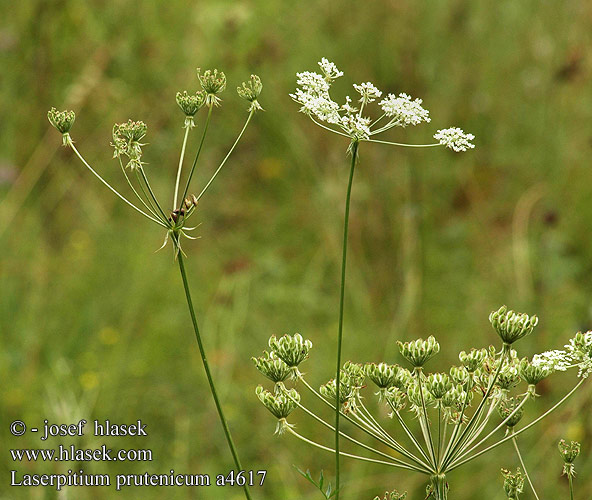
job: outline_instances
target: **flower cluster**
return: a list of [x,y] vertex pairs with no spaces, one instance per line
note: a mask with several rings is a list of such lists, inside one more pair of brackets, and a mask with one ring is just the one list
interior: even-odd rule
[[507,500],[519,500],[519,494],[523,493],[525,479],[519,467],[517,468],[516,473],[512,473],[511,471],[506,469],[502,469],[502,474],[504,477],[504,490],[507,496]]
[[[372,136],[396,127],[404,127],[418,125],[423,122],[430,122],[429,111],[423,108],[421,99],[414,99],[406,93],[394,94],[390,93],[378,103],[383,114],[374,119],[363,114],[367,105],[380,99],[383,94],[371,81],[353,85],[354,90],[359,94],[360,108],[353,106],[351,97],[346,95],[344,103],[340,105],[331,98],[330,91],[332,83],[343,74],[334,63],[324,58],[318,63],[322,73],[308,71],[297,73],[297,83],[299,87],[289,96],[301,106],[300,111],[308,115],[321,126],[341,135],[349,137],[353,142],[370,141]],[[464,151],[475,147],[470,141],[474,139],[473,134],[465,134],[460,128],[451,128],[438,131],[434,136],[439,143],[420,146],[434,146],[443,145],[457,152]],[[325,122],[327,126],[318,122]]]
[[63,136],[63,145],[67,146],[71,140],[69,134],[69,132],[75,120],[75,114],[72,110],[59,111],[52,107],[50,111],[48,111],[47,115],[51,125],[55,127]]
[[125,155],[129,160],[126,166],[133,170],[142,168],[143,162],[141,161],[142,151],[141,147],[145,145],[140,142],[145,136],[147,131],[147,127],[145,123],[141,121],[132,121],[131,119],[127,122],[114,125],[112,132],[113,141],[111,145],[114,147],[114,158],[119,158]]
[[400,493],[396,490],[394,490],[390,492],[386,491],[383,497],[376,496],[373,500],[405,500],[407,496],[407,492],[401,493]]
[[558,448],[564,462],[563,470],[563,474],[573,478],[575,475],[575,470],[574,461],[578,456],[580,452],[580,443],[575,441],[570,441],[569,443],[562,439],[558,444]]
[[260,79],[257,75],[251,75],[249,82],[243,82],[241,86],[237,87],[237,92],[240,97],[246,100],[251,103],[249,110],[250,111],[264,110],[259,104],[257,99],[260,94],[262,90],[262,83]]
[[560,371],[565,371],[570,368],[574,367],[578,367],[578,377],[587,378],[592,372],[592,330],[585,333],[578,332],[565,346],[563,350],[554,350],[548,351],[535,355],[532,360],[532,364],[542,368]]

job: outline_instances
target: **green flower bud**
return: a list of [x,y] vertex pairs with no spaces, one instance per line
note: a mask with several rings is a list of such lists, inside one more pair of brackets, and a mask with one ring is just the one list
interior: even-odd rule
[[381,363],[377,364],[373,363],[367,363],[363,369],[372,382],[382,389],[393,386],[398,373],[401,369],[401,367],[397,365],[389,365],[385,363]]
[[54,126],[63,136],[63,145],[66,146],[70,143],[71,139],[70,140],[69,132],[75,120],[75,113],[69,110],[61,111],[57,111],[56,108],[52,107],[47,114],[48,119],[52,126]]
[[510,397],[500,401],[498,408],[498,412],[502,419],[504,420],[512,415],[510,419],[506,422],[507,428],[512,428],[516,426],[522,418],[524,411],[524,406],[520,407],[514,414],[514,410],[520,405],[521,401],[518,398]]
[[259,77],[255,75],[251,75],[249,82],[243,82],[241,86],[237,87],[237,91],[239,96],[252,104],[249,108],[249,112],[250,111],[264,110],[259,104],[257,99],[260,94],[262,89],[262,85],[261,81]]
[[506,469],[501,469],[502,473],[504,477],[504,489],[508,500],[519,500],[519,494],[523,493],[524,481],[524,477],[521,471],[518,467],[515,474],[510,471]]
[[294,389],[287,390],[287,389],[278,394],[274,394],[266,390],[261,386],[256,387],[256,394],[258,398],[271,413],[278,419],[284,419],[288,417],[291,412],[295,409],[300,401],[300,396],[296,390]]
[[275,383],[282,382],[291,376],[292,372],[291,368],[283,361],[276,356],[274,352],[270,353],[264,350],[264,355],[260,357],[256,358],[255,357],[251,358],[255,364],[257,370]]
[[477,349],[473,349],[468,353],[461,351],[459,355],[459,359],[466,369],[471,373],[475,372],[482,364],[487,356],[487,350],[483,348],[478,350]]
[[397,343],[401,354],[415,367],[421,367],[432,357],[439,352],[440,348],[439,344],[433,336],[429,336],[427,340],[419,339],[409,342],[403,343],[399,341]]
[[290,367],[296,367],[302,362],[308,358],[310,348],[312,347],[312,343],[310,340],[306,340],[299,334],[297,333],[292,336],[286,334],[278,339],[273,334],[269,340],[269,346],[275,353],[282,360]]
[[216,69],[212,70],[205,70],[203,74],[201,74],[201,69],[197,67],[197,76],[201,86],[206,95],[205,103],[209,107],[213,105],[219,105],[220,100],[217,95],[225,90],[226,86],[226,77],[224,73],[220,72]]
[[506,345],[510,345],[525,336],[530,334],[538,323],[538,316],[530,316],[524,313],[516,313],[510,309],[509,311],[505,305],[498,310],[491,313],[489,319],[493,327]]
[[452,387],[452,383],[449,376],[444,373],[435,373],[427,376],[425,382],[426,387],[436,400],[440,400]]
[[396,490],[391,491],[393,492],[385,492],[384,496],[382,498],[378,496],[375,497],[374,500],[404,500],[407,496],[407,492],[401,493],[400,493]]

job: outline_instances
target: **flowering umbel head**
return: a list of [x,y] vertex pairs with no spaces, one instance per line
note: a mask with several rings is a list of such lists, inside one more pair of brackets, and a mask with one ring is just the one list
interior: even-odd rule
[[504,477],[504,490],[506,493],[508,500],[519,500],[519,494],[523,493],[524,483],[524,477],[520,469],[521,468],[517,468],[516,473],[513,473],[509,470],[505,469],[501,469],[502,473]]
[[465,152],[469,149],[473,149],[475,146],[470,141],[474,140],[475,136],[470,133],[466,133],[461,129],[457,127],[453,127],[451,128],[438,130],[434,136],[435,139],[442,145],[456,152]]
[[224,73],[216,69],[212,70],[205,70],[202,75],[200,68],[197,68],[197,76],[201,86],[206,95],[206,104],[209,108],[213,105],[218,106],[221,100],[217,95],[224,91],[226,87],[226,77]]
[[534,315],[530,316],[524,313],[517,313],[509,309],[504,305],[497,310],[492,312],[489,317],[490,322],[504,343],[509,346],[518,340],[530,334],[538,323],[538,317]]
[[113,138],[114,158],[123,156],[127,156],[129,160],[126,166],[133,170],[141,168],[143,163],[141,160],[142,152],[141,147],[145,144],[139,143],[145,136],[147,131],[147,127],[145,123],[141,121],[136,121],[128,120],[128,122],[114,125],[112,133]]
[[177,92],[176,97],[176,102],[184,113],[186,117],[184,127],[194,128],[195,125],[193,117],[197,112],[205,103],[206,99],[206,95],[204,91],[200,91],[193,94],[188,94],[186,90],[182,92]]
[[432,335],[427,340],[419,339],[409,342],[402,343],[404,342],[397,341],[398,346],[401,353],[413,366],[417,368],[421,367],[432,357],[440,351],[440,345]]
[[250,103],[249,111],[263,110],[258,101],[258,98],[262,90],[262,84],[260,78],[256,75],[251,75],[249,81],[243,82],[241,86],[237,87],[237,92],[240,97],[246,100]]
[[53,126],[61,133],[63,137],[63,145],[67,146],[71,140],[69,132],[75,120],[75,113],[70,110],[59,111],[52,107],[47,114],[48,119],[52,126]]
[[569,443],[562,439],[559,441],[558,446],[559,451],[563,458],[564,463],[563,470],[563,474],[571,477],[575,476],[575,468],[573,464],[580,452],[580,443],[575,441],[570,441]]

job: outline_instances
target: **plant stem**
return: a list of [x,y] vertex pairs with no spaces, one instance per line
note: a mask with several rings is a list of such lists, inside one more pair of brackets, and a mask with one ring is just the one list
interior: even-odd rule
[[[190,292],[185,269],[183,254],[180,251],[177,256],[178,262],[188,306],[203,365],[207,378],[208,382],[224,432],[229,447],[234,460],[235,465],[237,468],[237,472],[243,470],[242,466],[220,403],[210,370],[205,351],[199,330]],[[245,484],[243,488],[245,496],[248,500],[252,499],[247,485]]]
[[[518,447],[516,438],[514,437],[513,436],[512,441],[520,462],[524,471],[524,473],[527,479],[531,489],[534,495],[537,500],[540,500],[538,495],[535,489],[531,479],[529,475],[525,464],[521,454]],[[512,433],[513,435],[513,431],[512,429]]]
[[187,195],[192,177],[194,173],[197,163],[199,157],[203,146],[213,110],[213,105],[209,107],[207,116],[206,121],[198,149],[191,168],[182,197],[181,199],[185,199]]
[[181,173],[184,159],[186,146],[190,128],[192,128],[188,126],[186,126],[180,157],[178,169],[176,178],[174,195],[173,206],[174,211],[177,207],[178,193]]
[[568,477],[570,492],[570,500],[574,500],[573,481],[572,474],[569,474]]
[[[200,200],[217,176],[228,159],[236,147],[238,143],[242,137],[255,111],[251,111],[240,133],[225,157],[222,161],[219,166],[206,185],[197,197],[198,202]],[[187,189],[184,196],[186,195]]]
[[341,360],[342,352],[343,323],[344,309],[344,302],[346,271],[347,252],[349,217],[351,194],[359,143],[354,140],[351,145],[351,164],[345,205],[341,273],[340,298],[338,335],[336,369],[336,392],[335,433],[336,474],[336,490],[335,500],[339,500],[340,478],[340,453],[339,448],[340,412],[339,405]]

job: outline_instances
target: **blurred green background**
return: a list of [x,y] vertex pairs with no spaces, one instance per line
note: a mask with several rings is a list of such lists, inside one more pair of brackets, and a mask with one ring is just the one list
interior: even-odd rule
[[[315,386],[332,377],[337,326],[341,225],[348,170],[345,141],[314,126],[290,99],[297,71],[314,70],[321,56],[333,60],[346,75],[334,85],[341,98],[354,82],[371,81],[385,92],[406,92],[423,98],[433,122],[413,129],[391,131],[390,140],[428,143],[436,129],[456,125],[476,134],[476,149],[460,156],[442,148],[415,150],[363,144],[353,192],[344,356],[355,361],[400,361],[394,341],[435,334],[443,352],[427,368],[440,371],[457,362],[457,351],[497,342],[486,316],[502,304],[541,316],[537,332],[520,343],[520,354],[527,355],[563,345],[576,331],[592,329],[592,169],[592,4],[586,1],[544,2],[455,1],[283,2],[277,0],[168,2],[46,0],[3,3],[0,25],[1,98],[0,173],[0,409],[2,444],[0,498],[55,498],[52,488],[10,489],[8,473],[64,473],[67,464],[13,463],[7,449],[42,446],[31,434],[16,439],[7,432],[10,421],[71,423],[81,418],[146,423],[150,437],[108,441],[109,447],[152,448],[153,463],[79,463],[86,473],[222,473],[232,465],[206,384],[171,248],[155,253],[164,235],[117,200],[64,147],[45,117],[50,106],[77,110],[73,138],[86,158],[120,189],[126,189],[109,145],[112,124],[132,118],[145,120],[149,127],[144,157],[154,187],[163,199],[171,199],[184,119],[174,100],[176,90],[196,90],[195,67],[225,70],[230,84],[215,115],[194,190],[207,180],[241,128],[247,112],[233,89],[253,71],[265,82],[260,101],[267,112],[257,114],[230,162],[199,206],[200,239],[185,246],[197,313],[224,404],[245,468],[269,470],[264,487],[253,491],[256,499],[320,499],[292,465],[333,478],[334,459],[290,437],[273,436],[275,422],[254,396],[255,385],[265,382],[249,360],[263,350],[270,334],[301,332],[315,344],[304,370]],[[568,490],[556,444],[561,437],[583,441],[575,488],[578,499],[592,498],[592,394],[588,383],[569,403],[520,440],[526,460],[543,498],[565,498]],[[519,463],[509,445],[450,475],[453,499],[504,498],[500,467],[515,468]],[[423,477],[344,460],[345,499],[370,499],[389,488],[408,489],[412,500],[425,498]],[[122,498],[241,499],[240,489],[140,488],[121,493]],[[538,414],[572,386],[574,374],[554,375],[540,390],[543,395],[527,410],[527,418]],[[333,437],[297,411],[290,419],[302,433],[328,445]],[[61,498],[99,499],[115,497],[114,490],[78,488],[63,492]],[[80,447],[94,447],[104,442],[89,435],[73,441]],[[196,151],[198,132],[190,139],[189,158]]]

